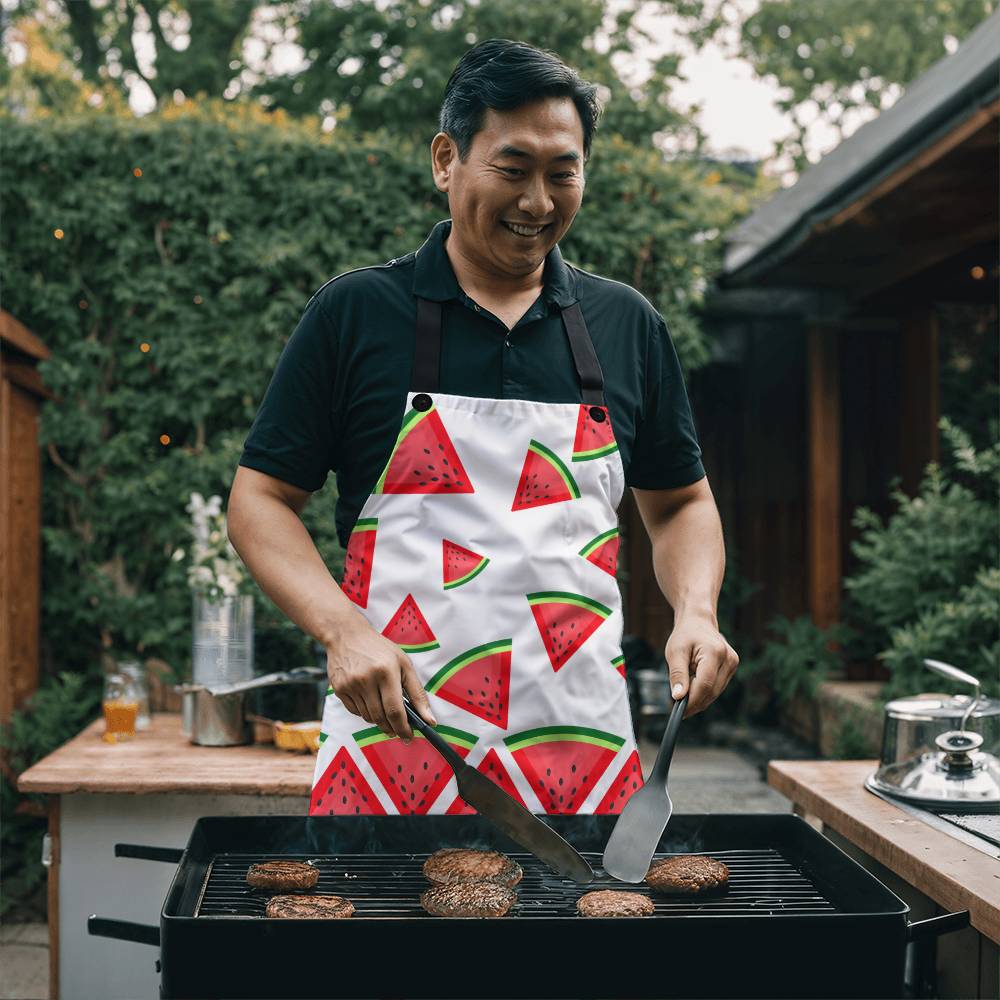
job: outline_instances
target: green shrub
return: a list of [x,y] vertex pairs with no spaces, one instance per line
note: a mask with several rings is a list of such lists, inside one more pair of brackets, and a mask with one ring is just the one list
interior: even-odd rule
[[841,664],[839,654],[829,648],[832,644],[846,642],[853,634],[846,625],[839,624],[825,630],[818,628],[809,616],[803,616],[790,620],[783,616],[776,616],[767,627],[778,638],[766,640],[759,655],[741,664],[739,671],[745,679],[752,677],[762,677],[766,679],[779,704],[785,704],[799,694],[809,698],[815,697],[820,683]]
[[921,662],[926,657],[944,660],[979,676],[986,690],[1000,693],[1000,571],[996,570],[1000,551],[997,516],[1000,493],[1000,445],[992,428],[993,446],[977,452],[968,434],[946,418],[939,423],[950,452],[947,472],[934,462],[928,466],[917,496],[910,498],[897,489],[893,494],[898,509],[884,522],[865,507],[857,510],[854,523],[864,531],[853,547],[861,568],[844,582],[852,599],[850,624],[877,644],[879,657],[893,673],[883,693],[888,698],[927,690],[929,686],[954,692],[965,689],[928,672]]
[[38,795],[24,796],[16,790],[16,779],[21,773],[80,731],[93,717],[98,710],[100,698],[99,686],[94,679],[85,675],[65,672],[46,682],[11,718],[0,734],[3,772],[0,782],[0,804],[3,818],[0,872],[4,892],[0,896],[0,916],[7,914],[13,908],[30,902],[45,880],[45,870],[40,863],[42,839],[46,831],[45,797]]
[[[95,664],[105,648],[165,660],[181,677],[189,671],[191,600],[182,566],[169,557],[187,538],[185,506],[192,492],[227,497],[238,455],[279,354],[314,290],[342,271],[387,260],[419,246],[436,221],[447,216],[447,202],[430,180],[426,150],[387,135],[355,135],[344,125],[325,135],[316,119],[295,120],[246,105],[215,101],[196,107],[189,102],[137,120],[99,111],[28,121],[3,117],[6,174],[2,191],[4,306],[44,341],[53,353],[40,372],[56,397],[43,407],[40,440],[43,454],[44,662],[76,671]],[[694,365],[710,353],[694,318],[706,277],[718,269],[719,241],[693,236],[725,230],[743,203],[697,162],[665,164],[657,153],[603,134],[593,149],[584,208],[562,248],[567,260],[637,286],[667,316],[683,363]],[[311,643],[258,594],[257,649],[291,663],[313,661]],[[304,519],[333,575],[339,576],[344,558],[334,532],[334,476],[304,511]]]

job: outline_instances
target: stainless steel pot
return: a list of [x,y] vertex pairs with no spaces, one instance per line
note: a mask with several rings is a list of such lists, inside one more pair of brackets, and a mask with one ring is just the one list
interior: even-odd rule
[[941,675],[974,686],[974,695],[923,694],[894,700],[886,704],[880,767],[865,782],[870,789],[924,807],[948,806],[957,810],[1000,808],[1000,700],[981,697],[976,677],[948,664],[933,660],[924,660],[925,666]]
[[245,703],[246,693],[252,690],[288,683],[313,683],[317,677],[325,674],[325,670],[318,667],[300,667],[292,670],[265,675],[240,683],[210,686],[191,684],[180,685],[177,689],[183,695],[182,728],[193,744],[207,746],[232,746],[248,744],[252,741],[252,723],[246,718]]

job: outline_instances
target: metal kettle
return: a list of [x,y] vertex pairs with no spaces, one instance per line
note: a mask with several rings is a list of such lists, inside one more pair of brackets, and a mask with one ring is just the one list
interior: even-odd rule
[[946,807],[956,812],[966,810],[992,811],[1000,806],[1000,700],[981,697],[979,681],[968,673],[941,661],[925,659],[923,664],[935,673],[973,686],[975,695],[924,694],[892,700],[886,705],[880,766],[865,782],[868,789],[926,808]]

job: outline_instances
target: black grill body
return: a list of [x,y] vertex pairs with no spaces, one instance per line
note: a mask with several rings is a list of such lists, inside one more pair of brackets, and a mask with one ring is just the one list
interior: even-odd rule
[[[656,855],[709,852],[731,867],[729,890],[708,898],[657,897],[645,886],[628,887],[609,878],[598,866],[617,816],[551,816],[544,819],[588,858],[599,877],[585,888],[555,875],[479,817],[231,817],[198,819],[165,901],[160,920],[161,994],[162,998],[355,997],[440,998],[901,997],[908,906],[869,873],[798,817],[790,814],[680,815],[672,817]],[[430,917],[419,907],[419,893],[428,886],[419,869],[425,856],[444,846],[495,848],[517,859],[526,871],[516,908],[505,918],[486,920]],[[264,896],[241,882],[251,861],[285,857],[313,860],[322,871],[316,892],[345,895],[356,904],[355,916],[346,920],[271,920],[263,917]],[[575,900],[589,889],[610,887],[639,890],[653,897],[657,913],[645,918],[582,918],[575,913]]]

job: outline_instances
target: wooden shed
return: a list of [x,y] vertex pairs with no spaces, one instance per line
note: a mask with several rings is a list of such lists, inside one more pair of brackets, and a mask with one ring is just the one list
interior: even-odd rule
[[[996,337],[998,260],[998,120],[1000,116],[1000,17],[999,11],[982,23],[956,50],[911,84],[896,105],[865,125],[729,233],[724,269],[709,294],[705,322],[716,342],[716,359],[689,382],[705,463],[740,573],[763,587],[741,610],[740,632],[760,639],[772,616],[808,613],[823,627],[839,619],[843,576],[850,571],[851,515],[860,504],[887,515],[893,476],[912,494],[927,462],[938,457],[940,401],[939,354],[943,317],[958,306]],[[623,506],[623,531],[629,536],[628,629],[658,644],[669,631],[670,618],[641,545],[642,526],[631,501]]]

